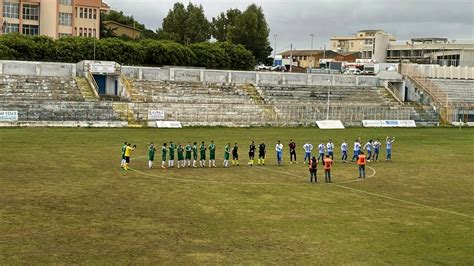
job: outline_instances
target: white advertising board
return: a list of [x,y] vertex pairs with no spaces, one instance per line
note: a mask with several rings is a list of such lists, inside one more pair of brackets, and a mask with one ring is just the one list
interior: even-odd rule
[[416,124],[414,120],[362,120],[363,126],[366,127],[416,127]]
[[457,127],[462,126],[466,126],[470,127],[474,126],[474,122],[465,122],[467,123],[461,122],[452,122],[452,125]]
[[321,121],[316,121],[316,123],[320,129],[346,129],[341,121],[342,120],[323,120]]
[[178,121],[156,121],[156,127],[159,128],[182,128],[182,126],[180,122]]
[[3,122],[7,122],[18,121],[18,111],[0,111],[0,121]]
[[416,124],[414,120],[398,120],[399,126],[400,127],[416,127]]
[[163,110],[149,110],[148,113],[148,120],[163,120],[165,117],[165,111]]

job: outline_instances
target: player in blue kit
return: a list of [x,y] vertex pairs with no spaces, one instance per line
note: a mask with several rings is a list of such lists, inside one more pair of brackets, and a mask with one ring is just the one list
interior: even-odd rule
[[319,151],[318,161],[322,161],[324,159],[325,151],[325,146],[324,142],[321,142],[318,146],[318,153]]
[[363,148],[365,150],[367,150],[367,162],[371,162],[370,161],[372,157],[373,142],[372,140],[368,140],[370,141],[366,143]]
[[332,139],[329,139],[328,143],[326,144],[326,148],[328,155],[332,158],[330,159],[334,160],[334,142],[333,144]]
[[348,154],[347,156],[348,148],[348,144],[346,140],[344,140],[344,141],[341,145],[342,159],[341,159],[344,163],[347,162]]
[[353,156],[351,160],[351,162],[354,162],[357,158],[360,153],[361,146],[360,141],[358,138],[354,143]]
[[380,151],[381,143],[379,139],[376,139],[373,144],[374,149],[373,160],[373,161],[377,162],[378,160],[379,153]]
[[395,140],[395,137],[390,138],[390,137],[387,136],[386,141],[386,161],[392,161],[392,145]]
[[304,162],[307,163],[308,160],[308,163],[311,159],[311,153],[313,149],[313,146],[309,141],[307,142],[303,145],[303,150],[304,148],[305,152]]

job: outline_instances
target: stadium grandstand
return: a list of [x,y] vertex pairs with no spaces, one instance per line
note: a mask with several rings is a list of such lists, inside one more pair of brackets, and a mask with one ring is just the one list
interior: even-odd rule
[[[283,126],[314,125],[316,120],[340,120],[347,125],[360,125],[362,120],[413,120],[421,124],[436,124],[443,120],[458,121],[466,118],[470,120],[474,100],[472,80],[436,79],[430,78],[420,82],[420,77],[395,75],[361,76],[252,72],[178,68],[154,68],[121,66],[113,62],[98,62],[84,61],[77,64],[67,64],[36,62],[0,61],[0,110],[5,111],[18,111],[18,121],[6,125],[50,125],[63,126],[67,125],[90,126],[153,126],[156,120],[179,121],[185,126]],[[432,100],[425,102],[411,100],[405,94],[411,94],[405,90],[426,91],[426,95],[433,95]],[[447,94],[449,105],[454,108],[449,112],[439,106],[441,94]],[[148,115],[157,109],[163,117],[153,118]],[[402,85],[410,78],[414,80],[412,87]],[[431,93],[434,87],[441,91],[439,95]],[[462,114],[458,106],[463,104]],[[447,115],[440,118],[443,113]]]

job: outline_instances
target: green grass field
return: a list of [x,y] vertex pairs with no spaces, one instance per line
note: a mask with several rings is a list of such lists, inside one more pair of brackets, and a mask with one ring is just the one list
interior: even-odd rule
[[[73,263],[103,264],[107,263],[256,264],[450,264],[473,265],[474,258],[474,130],[438,128],[422,129],[351,129],[340,131],[324,131],[308,128],[274,129],[188,128],[177,130],[135,129],[0,129],[0,264]],[[332,137],[338,147],[346,137],[351,144],[356,137],[385,139],[387,135],[396,136],[392,162],[369,163],[368,175],[373,177],[357,182],[357,166],[339,163],[339,147],[333,173],[333,184],[309,184],[307,167],[303,164],[289,165],[287,142],[292,137],[299,147],[299,161],[303,156],[302,146],[308,138],[314,144]],[[148,142],[162,143],[171,141],[178,142],[213,140],[217,143],[218,165],[222,163],[225,142],[238,142],[241,147],[241,166],[228,169],[147,169],[146,148]],[[266,168],[247,167],[247,145],[252,138],[257,141],[264,138],[269,150]],[[134,170],[126,172],[120,169],[120,147],[125,140],[138,145],[130,165]],[[284,166],[276,167],[273,146],[279,138],[285,145]],[[322,179],[321,170],[317,178]]]

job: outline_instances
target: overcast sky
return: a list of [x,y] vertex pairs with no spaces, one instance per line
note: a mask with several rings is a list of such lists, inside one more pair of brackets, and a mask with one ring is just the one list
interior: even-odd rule
[[[472,41],[474,37],[474,0],[252,0],[191,0],[193,4],[202,5],[209,20],[221,12],[231,8],[237,8],[243,10],[252,3],[262,6],[271,31],[270,36],[271,45],[274,46],[274,34],[277,34],[277,52],[289,49],[291,42],[295,49],[308,49],[312,46],[310,34],[314,34],[314,49],[321,47],[325,44],[329,45],[330,36],[351,34],[363,29],[382,29],[395,35],[398,40],[408,40],[413,37],[445,37],[451,39]],[[146,27],[154,30],[161,27],[162,20],[177,0],[104,0],[115,10],[122,10],[125,14],[134,16],[139,22],[144,23]],[[187,4],[189,0],[179,1]]]

